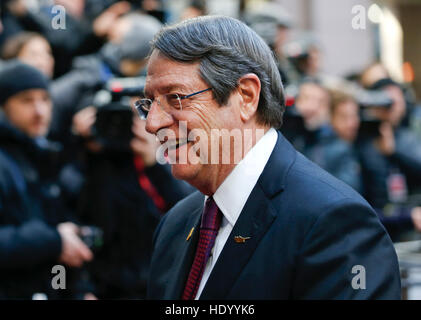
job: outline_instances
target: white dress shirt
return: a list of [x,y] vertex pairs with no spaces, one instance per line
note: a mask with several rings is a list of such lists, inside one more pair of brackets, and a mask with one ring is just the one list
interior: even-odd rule
[[[277,141],[277,133],[275,129],[271,128],[265,134],[236,166],[214,193],[213,197],[223,215],[220,228],[218,233],[210,256],[207,262],[195,300],[199,298],[214,266],[244,206],[261,174],[274,148]],[[205,196],[205,201],[209,197]]]

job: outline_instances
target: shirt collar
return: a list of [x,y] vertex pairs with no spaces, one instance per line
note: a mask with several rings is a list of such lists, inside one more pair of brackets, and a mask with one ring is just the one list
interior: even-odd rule
[[277,133],[275,129],[271,127],[265,134],[236,166],[214,193],[213,198],[230,225],[234,226],[245,204],[265,167],[268,160],[276,144],[277,138]]

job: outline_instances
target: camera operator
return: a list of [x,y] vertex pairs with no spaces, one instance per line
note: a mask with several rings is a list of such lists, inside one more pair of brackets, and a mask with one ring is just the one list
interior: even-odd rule
[[74,115],[81,109],[93,104],[93,99],[97,91],[101,89],[111,78],[119,77],[137,76],[143,72],[150,47],[149,43],[162,26],[157,20],[150,16],[138,14],[130,14],[115,18],[112,29],[108,30],[107,39],[109,40],[98,53],[76,58],[71,71],[63,76],[53,81],[51,91],[52,98],[55,108],[53,115],[49,136],[53,140],[58,141],[65,145],[65,157],[68,164],[63,171],[63,184],[70,203],[74,206],[77,201],[84,178],[81,172],[79,157],[79,140],[71,131]]
[[[387,108],[370,108],[370,112],[380,123],[377,133],[370,137],[364,137],[359,143],[360,158],[363,170],[365,193],[365,197],[377,210],[393,240],[399,240],[409,231],[414,229],[421,231],[420,219],[421,215],[420,204],[407,204],[408,195],[419,192],[421,185],[421,144],[415,133],[403,123],[407,110],[406,102],[401,86],[389,78],[382,78],[371,84],[370,89],[385,91],[392,101],[391,106]],[[366,73],[362,75],[366,80],[370,76]]]
[[299,84],[309,78],[318,80],[322,78],[323,76],[320,69],[321,63],[321,53],[319,44],[313,34],[309,33],[304,33],[297,36],[292,40],[286,43],[283,48],[284,54],[289,60],[296,72],[294,79],[291,79],[290,83]]
[[360,125],[359,106],[353,96],[339,90],[331,91],[330,118],[331,124],[334,134],[330,140],[326,147],[325,154],[327,171],[348,184],[361,193],[363,190],[361,170],[357,152],[354,145],[356,141]]
[[[131,80],[124,78],[113,82],[118,84],[113,100],[98,107],[90,106],[77,113],[73,120],[73,131],[85,139],[85,147],[87,167],[85,172],[86,180],[81,197],[79,208],[79,217],[86,224],[96,226],[103,231],[102,245],[96,248],[95,258],[88,266],[92,281],[95,286],[94,294],[101,299],[144,299],[146,294],[146,283],[148,278],[153,234],[162,214],[191,192],[191,187],[184,182],[174,179],[168,167],[156,163],[156,153],[158,142],[155,136],[145,132],[145,121],[139,118],[130,107],[131,103],[124,94],[124,80]],[[136,91],[137,97],[144,87],[139,87]]]
[[261,36],[272,50],[274,54],[284,87],[292,83],[298,83],[301,77],[288,57],[287,57],[284,49],[289,37],[293,25],[292,16],[283,7],[276,3],[272,2],[267,2],[262,4],[248,8],[245,16],[245,20],[248,25]]
[[32,67],[19,62],[10,62],[0,72],[0,103],[1,107],[0,126],[0,274],[0,297],[8,299],[30,299],[34,293],[44,293],[49,298],[77,297],[70,287],[62,293],[51,288],[51,269],[54,264],[63,264],[69,267],[81,267],[83,263],[92,259],[93,254],[78,236],[78,228],[61,201],[60,188],[56,180],[58,170],[57,165],[57,146],[45,139],[51,117],[52,105],[48,89],[48,81],[39,71]]
[[295,104],[293,108],[296,112],[301,121],[300,127],[301,128],[293,138],[291,134],[292,144],[301,152],[307,156],[310,156],[311,150],[327,137],[331,136],[332,131],[329,125],[329,112],[330,96],[328,90],[317,81],[310,79],[306,79],[299,87],[297,96],[295,100]]
[[52,55],[51,47],[45,37],[38,33],[32,32],[21,32],[7,39],[2,49],[2,58],[7,61],[8,60],[17,59],[38,69],[51,80],[53,76],[55,60]]
[[144,71],[150,47],[149,43],[162,26],[157,20],[150,16],[139,14],[129,14],[113,19],[112,28],[108,27],[104,31],[108,41],[97,53],[78,57],[74,59],[71,71],[54,81],[52,89],[52,96],[57,109],[53,116],[50,136],[54,139],[67,144],[72,142],[72,136],[70,130],[72,123],[72,119],[76,112],[92,104],[94,95],[111,79],[115,77],[134,77],[140,75]]
[[317,164],[337,178],[348,184],[361,193],[362,185],[360,167],[357,155],[354,149],[353,143],[356,137],[359,125],[358,107],[352,97],[340,91],[336,91],[330,92],[318,82],[307,80],[300,87],[295,106],[298,113],[302,116],[303,122],[303,127],[300,131],[302,136],[293,137],[293,144],[304,154]]

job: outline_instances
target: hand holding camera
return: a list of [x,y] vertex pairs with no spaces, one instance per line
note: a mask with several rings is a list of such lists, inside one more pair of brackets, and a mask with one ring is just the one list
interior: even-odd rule
[[383,155],[388,156],[392,155],[395,151],[395,140],[393,128],[391,124],[387,122],[382,122],[379,129],[380,134],[378,138],[376,138],[375,145],[377,148]]
[[58,225],[57,228],[62,240],[62,249],[61,254],[58,261],[70,267],[81,267],[85,261],[86,262],[91,261],[93,257],[93,253],[88,247],[81,239],[78,234],[79,234],[79,227],[71,222],[66,222]]

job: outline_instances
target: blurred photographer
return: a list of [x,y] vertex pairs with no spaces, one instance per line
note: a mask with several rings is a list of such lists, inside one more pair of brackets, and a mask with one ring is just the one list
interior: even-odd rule
[[321,51],[320,46],[313,34],[308,33],[304,33],[297,36],[293,39],[285,44],[283,48],[284,55],[286,56],[296,71],[297,75],[291,80],[295,80],[295,84],[299,84],[309,78],[312,79],[319,79],[323,76],[320,71],[321,67]]
[[109,80],[115,77],[130,77],[139,75],[143,72],[149,52],[149,43],[161,27],[160,22],[150,16],[138,14],[129,14],[112,18],[113,23],[106,36],[109,41],[97,53],[76,58],[71,71],[63,76],[53,81],[51,89],[52,98],[55,106],[49,134],[50,138],[61,143],[66,146],[64,157],[68,163],[63,171],[63,180],[70,203],[75,207],[83,181],[83,158],[79,153],[81,141],[80,136],[72,134],[73,118],[77,112],[86,107],[92,105],[96,93],[104,87]]
[[[417,136],[410,128],[402,123],[408,110],[401,86],[389,78],[381,78],[370,85],[370,89],[380,91],[388,95],[391,100],[390,106],[366,108],[370,115],[379,122],[376,132],[361,139],[358,144],[363,172],[365,190],[364,194],[366,198],[377,210],[393,240],[402,239],[408,231],[415,229],[421,232],[419,203],[408,203],[409,196],[420,192],[421,182],[421,143]],[[363,75],[362,79],[369,79],[373,68],[369,68]]]
[[289,127],[288,122],[292,119],[296,120],[294,126],[297,133],[292,139],[294,146],[310,159],[337,178],[341,180],[360,192],[362,191],[362,185],[359,161],[353,145],[357,135],[359,124],[358,106],[352,97],[342,92],[338,91],[331,92],[318,82],[307,80],[301,84],[298,95],[295,102],[295,108],[302,120],[302,129],[297,129],[300,125],[297,120],[297,115],[293,118],[286,113],[285,127]]
[[42,72],[50,79],[53,77],[54,67],[55,62],[52,53],[51,47],[47,40],[40,34],[33,32],[21,32],[9,38],[5,43],[2,49],[2,58],[5,60],[17,59],[36,68]]
[[303,118],[305,127],[310,131],[322,130],[327,127],[329,120],[329,112],[330,96],[328,91],[320,82],[308,79],[302,83],[299,88],[299,92],[295,104],[296,108]]
[[301,76],[298,72],[295,67],[287,56],[285,50],[285,45],[288,41],[290,32],[293,25],[293,20],[290,14],[281,6],[277,3],[271,2],[263,2],[249,8],[248,9],[245,16],[245,22],[257,33],[261,36],[272,50],[274,54],[282,80],[284,87],[292,83],[297,83],[301,80]]
[[[1,0],[0,5],[5,27],[4,35],[0,35],[0,47],[7,38],[23,31],[37,32],[43,35],[51,45],[54,57],[56,61],[54,75],[58,77],[68,72],[71,66],[72,59],[77,56],[90,54],[97,51],[106,41],[106,31],[111,28],[115,22],[120,16],[129,12],[132,8],[129,2],[125,1],[103,0],[90,1],[82,0],[50,0],[38,1],[16,0]],[[58,29],[52,23],[55,17],[60,17]],[[56,6],[60,6],[59,16]]]
[[72,268],[78,268],[93,258],[92,252],[78,236],[78,227],[72,222],[73,218],[63,205],[60,186],[57,182],[58,167],[57,162],[59,146],[50,142],[45,138],[51,118],[52,105],[48,89],[48,80],[35,68],[19,62],[10,62],[0,72],[0,213],[0,297],[7,299],[31,299],[34,293],[43,293],[50,299],[68,297],[72,298],[77,297],[70,287],[66,290],[54,290],[51,286],[51,267],[55,264],[63,264]]
[[[86,178],[79,205],[79,217],[84,223],[98,227],[103,231],[102,246],[95,248],[95,259],[88,266],[92,281],[95,286],[94,294],[101,299],[141,299],[145,298],[154,231],[162,215],[177,202],[189,194],[192,189],[185,182],[177,180],[172,176],[169,167],[158,164],[155,157],[158,144],[155,136],[145,132],[145,121],[140,119],[132,110],[132,95],[138,96],[143,90],[144,78],[123,78],[111,80],[107,89],[98,93],[98,97],[110,95],[104,103],[85,108],[76,114],[73,120],[73,132],[80,135],[84,140],[86,165],[85,174]],[[134,84],[131,88],[127,88],[127,84]]]
[[334,132],[326,151],[326,155],[328,166],[328,171],[341,180],[345,182],[361,193],[363,189],[361,170],[357,152],[355,148],[355,144],[358,134],[360,123],[359,106],[353,96],[339,90],[331,91],[330,120]]
[[161,27],[161,23],[152,17],[140,14],[129,14],[113,18],[113,24],[102,30],[108,41],[97,53],[78,57],[74,59],[71,71],[54,81],[52,88],[52,96],[56,106],[56,111],[53,115],[50,137],[68,144],[71,139],[71,133],[72,119],[76,112],[87,106],[92,105],[95,94],[111,79],[115,77],[133,77],[143,74],[149,52],[149,43]]

